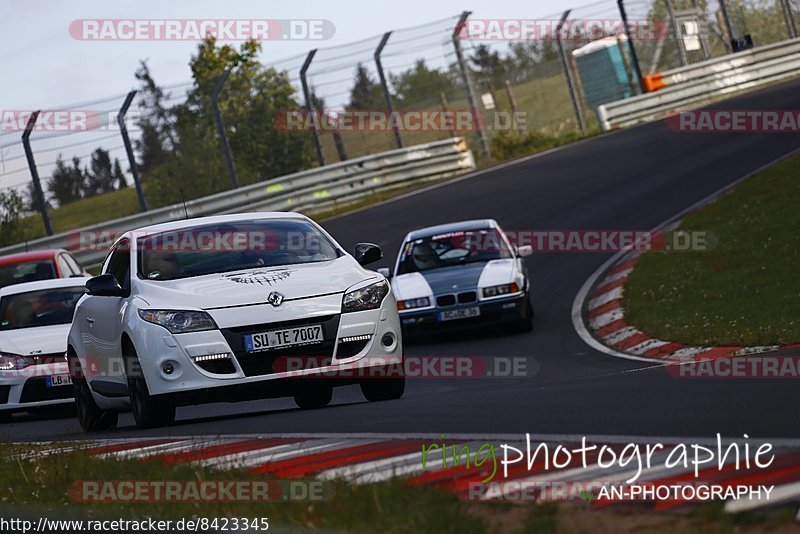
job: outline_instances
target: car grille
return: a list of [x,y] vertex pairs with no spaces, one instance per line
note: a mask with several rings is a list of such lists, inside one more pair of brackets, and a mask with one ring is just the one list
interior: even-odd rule
[[[226,329],[221,330],[244,373],[247,377],[262,376],[281,372],[319,367],[327,364],[332,360],[335,342],[339,324],[339,314],[298,320],[251,325]],[[318,344],[298,346],[252,353],[248,353],[244,347],[244,334],[306,325],[321,324],[323,329],[323,342]]]
[[477,301],[477,293],[474,291],[468,291],[455,294],[448,294],[437,297],[436,301],[438,307],[447,307],[455,305],[456,303],[463,304],[475,302]]
[[46,383],[46,378],[34,378],[26,380],[20,399],[20,403],[24,403],[65,399],[72,398],[74,395],[73,387],[68,385],[47,388]]
[[11,386],[0,386],[0,404],[7,404],[8,402]]

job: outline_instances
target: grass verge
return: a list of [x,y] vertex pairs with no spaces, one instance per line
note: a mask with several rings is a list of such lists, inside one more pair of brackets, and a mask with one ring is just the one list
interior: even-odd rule
[[[330,488],[328,500],[313,502],[148,502],[137,501],[88,503],[77,501],[69,491],[76,481],[88,480],[95,481],[231,481],[264,480],[264,476],[245,470],[217,471],[185,464],[168,465],[156,460],[106,459],[91,457],[79,452],[56,455],[36,455],[43,446],[5,443],[0,464],[0,513],[5,517],[99,520],[132,519],[177,520],[195,518],[227,518],[268,519],[270,526],[351,532],[476,532],[535,532],[539,533],[583,531],[604,532],[699,532],[720,531],[755,532],[792,526],[793,513],[791,509],[733,515],[725,514],[717,503],[682,510],[676,513],[657,513],[641,507],[591,509],[587,503],[528,504],[464,502],[448,492],[427,486],[409,486],[400,481],[357,486],[335,481]],[[24,460],[19,457],[20,452],[29,454]]]
[[711,346],[788,344],[800,342],[800,279],[797,275],[797,265],[800,258],[800,209],[800,155],[796,155],[758,173],[712,204],[686,217],[678,229],[691,232],[706,232],[714,246],[704,251],[676,252],[650,252],[643,254],[625,286],[625,321],[658,338],[687,344]]

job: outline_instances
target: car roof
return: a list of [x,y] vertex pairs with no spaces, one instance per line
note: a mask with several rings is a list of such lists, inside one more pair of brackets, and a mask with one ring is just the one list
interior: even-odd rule
[[495,220],[491,219],[478,219],[474,220],[469,220],[450,223],[417,229],[410,232],[406,237],[406,241],[428,237],[435,235],[453,232],[497,228],[498,226]]
[[78,277],[74,277],[50,279],[37,281],[13,284],[0,289],[0,297],[16,294],[48,289],[66,288],[83,286],[91,278],[82,276]]
[[306,216],[296,212],[247,212],[185,219],[143,227],[133,230],[136,234],[149,234],[181,229],[185,229],[205,225],[232,221],[274,219],[281,219],[292,218],[306,220],[310,220]]
[[23,252],[0,256],[0,265],[10,265],[32,261],[38,261],[48,259],[53,259],[58,254],[66,251],[62,249],[45,249],[43,250],[38,250]]

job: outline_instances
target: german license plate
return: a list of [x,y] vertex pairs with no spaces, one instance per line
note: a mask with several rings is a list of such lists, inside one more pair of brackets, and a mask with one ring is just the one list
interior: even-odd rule
[[245,349],[248,352],[256,352],[294,346],[317,344],[323,342],[323,334],[322,325],[309,325],[250,334],[244,335]]
[[56,387],[70,385],[72,384],[72,377],[68,374],[63,374],[59,375],[52,375],[46,377],[46,387]]
[[445,311],[439,313],[439,321],[445,321],[469,318],[476,317],[480,316],[480,308],[476,306],[477,307],[472,307],[453,310]]

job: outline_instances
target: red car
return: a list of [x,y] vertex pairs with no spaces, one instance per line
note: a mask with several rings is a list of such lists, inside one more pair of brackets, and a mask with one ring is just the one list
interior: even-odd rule
[[68,251],[61,249],[52,249],[13,254],[5,256],[0,256],[0,288],[19,283],[59,278],[67,278],[75,276],[88,276],[87,272]]

